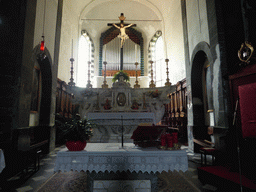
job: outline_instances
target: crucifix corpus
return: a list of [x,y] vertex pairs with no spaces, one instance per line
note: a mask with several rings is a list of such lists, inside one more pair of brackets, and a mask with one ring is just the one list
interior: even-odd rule
[[108,26],[113,26],[120,30],[120,32],[118,36],[119,39],[120,37],[121,49],[120,54],[121,52],[120,70],[123,70],[123,46],[126,39],[129,39],[129,37],[126,33],[126,31],[125,33],[126,28],[132,27],[137,25],[135,24],[124,24],[125,17],[126,18],[122,12],[119,18],[120,22],[121,23],[108,23]]

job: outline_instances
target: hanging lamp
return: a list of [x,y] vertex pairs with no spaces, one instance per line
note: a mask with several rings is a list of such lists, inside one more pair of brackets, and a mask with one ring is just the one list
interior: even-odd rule
[[40,51],[44,52],[45,48],[44,33],[45,19],[46,4],[46,0],[44,0],[44,9],[43,24],[43,28],[42,39],[40,47]]

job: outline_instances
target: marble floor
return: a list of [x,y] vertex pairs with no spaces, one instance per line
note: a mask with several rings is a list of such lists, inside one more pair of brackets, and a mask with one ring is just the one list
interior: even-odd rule
[[[46,180],[54,174],[54,165],[56,158],[57,152],[66,146],[60,146],[55,149],[55,151],[41,158],[40,163],[40,169],[26,180],[24,183],[21,183],[15,187],[15,184],[13,189],[9,189],[10,192],[33,192],[37,190]],[[200,154],[195,153],[191,153],[188,151],[186,146],[182,145],[181,148],[186,150],[187,151],[188,159],[188,167],[189,165],[188,171],[184,173],[184,175],[187,180],[190,184],[194,185],[203,192],[209,192],[218,191],[216,187],[206,184],[207,185],[202,185],[201,183],[198,179],[197,171],[197,167],[201,166],[201,158]],[[14,181],[18,179],[18,177],[13,177],[7,182],[11,182]],[[9,192],[5,190],[4,191],[5,192]],[[1,188],[0,191],[3,191]],[[206,158],[210,158],[210,156],[208,157]]]

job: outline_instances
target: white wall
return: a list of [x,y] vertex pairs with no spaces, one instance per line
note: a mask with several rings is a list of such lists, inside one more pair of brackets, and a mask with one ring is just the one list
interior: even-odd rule
[[[58,0],[37,0],[36,15],[35,21],[34,40],[34,47],[41,43],[42,39],[43,29],[44,27],[45,45],[46,49],[49,51],[52,61],[54,61],[54,52],[55,40],[56,22],[57,16]],[[30,113],[29,126],[35,126],[39,125],[39,123],[40,111],[39,111],[35,113]],[[45,22],[43,22],[44,20],[44,11],[45,13]],[[44,9],[44,5],[46,5],[45,10]],[[51,64],[54,65],[54,63]]]
[[[172,83],[175,84],[180,80],[186,77],[185,71],[183,33],[181,17],[181,4],[180,0],[121,0],[98,0],[92,1],[88,0],[80,1],[74,0],[64,1],[62,25],[61,44],[59,62],[59,67],[58,78],[67,82],[69,82],[70,76],[70,63],[69,61],[71,53],[71,39],[74,38],[74,57],[75,61],[74,65],[76,66],[77,56],[77,43],[82,29],[85,29],[91,37],[95,46],[95,77],[98,73],[99,42],[102,31],[103,32],[110,28],[106,23],[120,23],[119,19],[120,13],[124,13],[126,18],[125,23],[134,23],[138,26],[134,28],[142,33],[144,40],[144,74],[147,75],[149,63],[147,58],[149,42],[157,30],[161,30],[166,37],[167,56],[170,60],[169,64],[170,72],[169,77]],[[104,20],[88,20],[90,19],[106,19]]]
[[74,67],[75,67],[78,59],[77,58],[78,36],[78,14],[74,8],[74,1],[64,1],[63,7],[62,22],[61,32],[60,47],[59,63],[58,72],[58,78],[59,78],[67,83],[70,81],[70,75],[71,77],[70,70],[71,64],[70,60],[72,52],[72,38],[73,40],[73,58],[75,59],[74,63]]
[[[203,41],[209,44],[209,37],[208,22],[207,17],[206,0],[188,0],[190,1],[186,1],[187,19],[188,34],[189,46],[190,60],[192,54],[195,47],[198,43]],[[199,6],[199,11],[198,9]]]
[[[51,56],[52,62],[54,59],[54,54],[55,34],[56,26],[57,12],[58,4],[57,0],[46,0],[45,19],[44,30],[45,42],[45,46],[49,51]],[[38,0],[37,2],[36,15],[34,41],[34,47],[41,43],[43,30],[44,8],[44,4],[45,0]]]

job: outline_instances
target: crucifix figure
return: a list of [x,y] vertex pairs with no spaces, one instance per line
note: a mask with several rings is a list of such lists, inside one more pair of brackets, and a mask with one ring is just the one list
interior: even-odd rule
[[121,23],[114,24],[116,23],[108,23],[108,26],[113,26],[120,30],[120,32],[118,36],[121,40],[121,55],[120,70],[123,70],[123,47],[125,40],[129,38],[125,31],[127,27],[128,28],[134,26],[136,26],[136,24],[124,24],[124,22],[125,18],[123,13],[122,12],[119,18],[120,22]]
[[118,36],[121,40],[121,47],[122,49],[125,40],[129,38],[129,36],[125,33],[125,29],[132,26],[133,25],[135,24],[130,24],[126,26],[124,26],[123,22],[122,24],[121,22],[120,27],[115,24],[112,25],[114,26],[119,29],[120,29],[120,34]]

